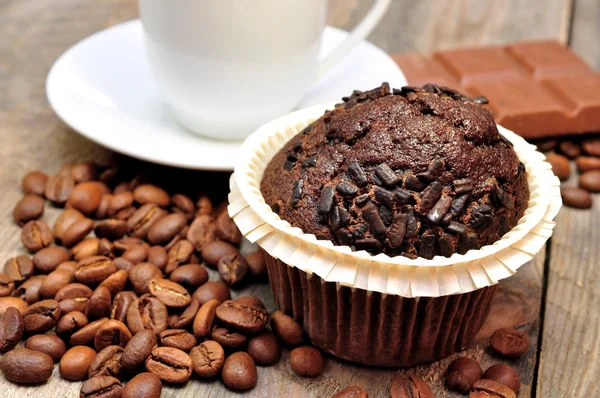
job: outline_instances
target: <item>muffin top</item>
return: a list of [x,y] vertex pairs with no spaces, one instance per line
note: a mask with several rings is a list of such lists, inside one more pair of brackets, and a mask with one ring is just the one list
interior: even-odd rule
[[272,159],[265,170],[261,184],[261,191],[266,202],[282,218],[305,232],[357,250],[430,259],[436,255],[449,256],[456,252],[462,253],[494,242],[516,225],[527,206],[529,194],[524,165],[520,162],[510,142],[499,134],[492,113],[481,105],[487,103],[484,97],[469,98],[454,90],[429,84],[421,88],[407,87],[391,92],[388,83],[365,93],[356,91],[290,140]]

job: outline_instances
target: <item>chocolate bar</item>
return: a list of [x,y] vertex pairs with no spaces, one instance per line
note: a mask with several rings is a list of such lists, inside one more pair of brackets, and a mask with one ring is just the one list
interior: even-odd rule
[[592,69],[572,51],[555,41],[517,42],[509,45],[439,51],[429,57],[416,53],[408,53],[395,56],[396,61],[402,69],[410,85],[420,85],[431,83],[452,87],[473,96],[486,96],[490,102],[487,106],[492,110],[498,123],[528,139],[533,139],[600,131],[600,74]]

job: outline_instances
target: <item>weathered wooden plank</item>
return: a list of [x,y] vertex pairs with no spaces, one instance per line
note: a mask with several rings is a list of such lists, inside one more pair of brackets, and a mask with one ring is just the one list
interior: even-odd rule
[[571,31],[571,36],[569,40],[570,45],[577,53],[596,69],[600,70],[600,44],[594,38],[600,37],[600,0],[574,0],[573,19],[573,25]]
[[[516,0],[494,1],[464,0],[393,0],[387,14],[368,39],[389,53],[400,53],[410,51],[431,52],[435,50],[476,45],[501,44],[521,40],[544,39],[559,39],[570,21],[563,17],[568,7],[569,0],[546,0],[524,1]],[[359,1],[331,0],[331,20],[335,25],[350,29],[365,15],[372,1]],[[597,37],[598,30],[596,26],[595,34],[587,37]],[[593,0],[588,2],[599,4]],[[594,20],[590,17],[590,25]]]
[[[598,201],[598,195],[594,195],[595,203],[592,210],[580,210],[563,208],[556,219],[557,225],[552,239],[549,269],[545,316],[537,391],[539,397],[600,397],[600,363],[597,359],[600,355],[600,268],[597,263],[600,258],[600,231],[597,226],[600,215],[600,205]],[[568,184],[576,185],[576,176],[573,176]]]

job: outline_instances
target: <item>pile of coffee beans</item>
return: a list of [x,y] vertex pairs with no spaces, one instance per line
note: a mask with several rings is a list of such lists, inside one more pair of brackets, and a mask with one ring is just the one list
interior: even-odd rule
[[[257,384],[257,365],[270,366],[279,362],[283,346],[291,349],[290,366],[298,375],[314,378],[324,370],[322,352],[306,344],[301,325],[280,310],[270,315],[259,298],[249,296],[232,299],[230,290],[255,282],[265,282],[267,278],[266,260],[260,251],[243,256],[240,251],[242,235],[227,213],[225,203],[215,207],[209,197],[181,188],[190,185],[187,180],[156,182],[151,178],[112,166],[103,168],[91,162],[64,166],[54,177],[35,170],[24,177],[22,185],[24,196],[16,205],[13,214],[15,222],[20,225],[23,247],[32,254],[8,258],[0,275],[0,352],[4,353],[0,362],[0,369],[8,380],[22,384],[47,382],[57,361],[61,377],[67,380],[82,381],[81,397],[160,397],[163,384],[181,384],[193,377],[201,379],[219,378],[232,390],[248,390]],[[41,220],[47,200],[63,210],[52,226]],[[209,281],[209,272],[205,265],[216,270],[222,281]],[[24,340],[23,348],[17,347]]]
[[587,136],[582,139],[573,138],[555,139],[532,142],[537,145],[539,150],[546,153],[547,161],[551,164],[553,172],[562,181],[566,181],[571,176],[571,163],[574,163],[579,174],[578,182],[578,186],[563,186],[561,189],[561,194],[564,204],[570,207],[585,209],[591,208],[593,201],[591,194],[600,192],[600,137],[594,136]]

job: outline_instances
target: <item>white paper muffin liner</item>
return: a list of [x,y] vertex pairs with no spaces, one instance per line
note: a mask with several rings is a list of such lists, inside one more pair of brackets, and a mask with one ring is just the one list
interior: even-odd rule
[[462,254],[455,253],[450,257],[437,256],[430,260],[422,258],[412,259],[401,256],[390,257],[384,254],[373,255],[365,251],[352,251],[350,247],[334,245],[330,240],[319,240],[312,234],[308,234],[281,219],[265,202],[259,188],[264,170],[271,159],[291,138],[334,106],[330,104],[316,106],[291,113],[261,127],[244,142],[241,155],[230,181],[229,205],[228,210],[243,235],[251,242],[256,242],[270,255],[309,274],[315,274],[328,282],[334,282],[340,285],[410,298],[425,297],[436,297],[470,292],[491,285],[514,274],[524,264],[533,258],[542,248],[551,235],[555,224],[553,220],[562,205],[559,179],[552,173],[550,164],[545,161],[545,156],[519,136],[498,125],[499,132],[512,143],[519,158],[526,166],[530,197],[525,213],[516,226],[493,244]]

